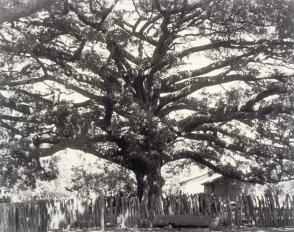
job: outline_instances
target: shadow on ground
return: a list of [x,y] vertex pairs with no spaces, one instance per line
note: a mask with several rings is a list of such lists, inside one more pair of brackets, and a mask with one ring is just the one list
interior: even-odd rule
[[[209,231],[218,232],[252,232],[294,232],[294,227],[276,228],[272,228],[266,227],[268,228],[252,227],[243,227],[239,228],[223,228],[219,229],[199,228],[175,228],[145,229],[134,229],[130,228],[124,229],[106,229],[105,232],[211,232]],[[72,230],[68,231],[68,230],[65,232],[100,232],[100,230],[96,230],[92,229],[93,230]],[[53,231],[56,232],[62,232],[60,231]]]

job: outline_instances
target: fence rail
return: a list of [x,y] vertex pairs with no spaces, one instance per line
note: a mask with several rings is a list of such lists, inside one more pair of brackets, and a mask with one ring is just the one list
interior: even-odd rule
[[22,203],[0,203],[0,232],[39,232],[62,229],[90,228],[95,227],[103,229],[106,226],[133,227],[147,227],[152,226],[153,222],[157,215],[182,215],[197,216],[214,215],[223,216],[226,225],[231,226],[251,225],[258,226],[289,226],[294,225],[294,197],[288,195],[282,199],[276,195],[270,194],[261,197],[247,196],[237,196],[233,198],[225,197],[221,197],[209,194],[198,194],[194,195],[169,195],[160,200],[155,198],[152,199],[151,207],[148,207],[146,202],[141,202],[135,197],[125,197],[121,196],[109,197],[105,197],[101,196],[94,199],[73,199],[54,201],[56,200],[44,200]]

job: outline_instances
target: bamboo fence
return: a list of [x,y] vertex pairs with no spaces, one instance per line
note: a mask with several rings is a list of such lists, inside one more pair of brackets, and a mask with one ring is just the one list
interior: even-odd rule
[[92,199],[43,200],[19,203],[0,203],[0,232],[39,232],[55,230],[98,228],[102,230],[106,227],[150,227],[158,215],[186,215],[187,217],[196,216],[222,216],[224,219],[224,224],[228,226],[294,226],[294,197],[288,195],[282,199],[276,195],[270,194],[258,197],[250,196],[236,196],[235,198],[221,197],[209,194],[197,194],[195,195],[170,195],[164,197],[160,200],[153,197],[151,207],[148,207],[146,202],[141,202],[134,196],[127,197],[123,196],[104,197],[102,196]]

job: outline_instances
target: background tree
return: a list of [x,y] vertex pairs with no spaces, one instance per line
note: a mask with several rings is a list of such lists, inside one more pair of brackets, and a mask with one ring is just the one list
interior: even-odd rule
[[[99,194],[110,195],[114,196],[121,193],[135,194],[135,181],[131,174],[131,172],[121,166],[115,165],[109,162],[107,162],[102,165],[97,162],[93,163],[95,164],[86,167],[82,166],[77,166],[72,169],[73,173],[71,178],[71,182],[66,189],[71,192],[76,192],[82,196],[89,196],[92,194]],[[100,167],[100,171],[94,170],[93,169],[97,168]]]
[[[161,168],[164,164],[181,159],[188,159],[225,176],[248,182],[275,182],[293,177],[293,143],[290,138],[293,134],[293,2],[285,0],[205,0],[201,1],[165,0],[102,1],[98,0],[70,1],[54,1],[49,7],[13,21],[2,23],[0,33],[1,66],[0,97],[1,108],[0,119],[1,132],[4,136],[2,146],[14,159],[26,159],[36,163],[42,157],[49,156],[66,148],[81,150],[120,165],[134,172],[137,181],[138,195],[142,196],[145,176],[149,185],[149,195],[155,194],[160,195],[164,181],[161,175]],[[22,1],[16,1],[21,7]]]
[[[26,191],[31,188],[33,189],[37,187],[37,180],[50,181],[54,180],[58,177],[59,171],[57,164],[59,160],[57,157],[51,157],[51,159],[43,160],[41,161],[34,159],[18,157],[12,157],[9,152],[2,148],[0,158],[0,190],[2,186],[6,189],[11,189],[14,193],[19,192],[17,193]],[[38,178],[35,177],[38,176]]]

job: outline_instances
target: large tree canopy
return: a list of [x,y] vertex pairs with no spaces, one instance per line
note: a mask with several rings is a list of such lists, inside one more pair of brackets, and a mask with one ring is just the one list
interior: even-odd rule
[[[1,65],[0,74],[0,121],[3,155],[19,160],[26,160],[39,164],[40,157],[50,156],[59,151],[68,148],[80,150],[123,166],[136,174],[140,195],[142,195],[143,177],[147,176],[150,194],[159,193],[163,183],[160,172],[162,165],[181,159],[189,159],[218,173],[241,180],[262,183],[288,179],[293,177],[293,144],[290,139],[293,134],[293,87],[294,67],[293,63],[294,39],[293,3],[289,0],[128,0],[114,1],[86,0],[50,1],[46,7],[37,4],[30,12],[2,20],[0,38]],[[7,12],[27,6],[31,1],[15,1],[16,6],[7,5]]]

